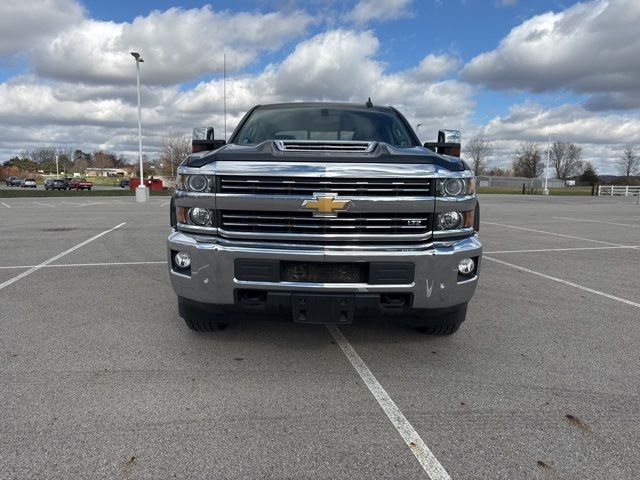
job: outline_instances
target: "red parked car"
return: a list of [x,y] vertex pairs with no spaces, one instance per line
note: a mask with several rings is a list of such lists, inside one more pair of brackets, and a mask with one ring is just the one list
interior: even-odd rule
[[78,190],[85,190],[83,189],[91,190],[93,185],[92,182],[88,181],[85,179],[70,179],[68,182],[68,189],[71,190],[75,189]]
[[[161,191],[167,189],[165,188],[161,179],[145,179],[144,183],[150,190],[155,191]],[[129,184],[130,190],[134,191],[139,186],[140,182],[139,178],[131,178]]]

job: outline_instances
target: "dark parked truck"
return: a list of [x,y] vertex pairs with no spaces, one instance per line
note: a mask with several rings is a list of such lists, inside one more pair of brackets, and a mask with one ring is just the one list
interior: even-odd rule
[[171,233],[168,239],[168,255],[171,283],[178,296],[179,313],[191,330],[213,330],[236,319],[273,319],[316,324],[339,324],[380,319],[404,323],[431,334],[453,334],[465,319],[467,306],[477,286],[482,248],[477,236],[479,210],[474,190],[474,175],[459,157],[460,148],[459,131],[441,131],[437,142],[422,145],[405,118],[393,107],[379,107],[367,104],[299,103],[257,106],[247,113],[226,143],[213,139],[213,129],[195,129],[194,152],[179,166],[176,191],[171,203]]

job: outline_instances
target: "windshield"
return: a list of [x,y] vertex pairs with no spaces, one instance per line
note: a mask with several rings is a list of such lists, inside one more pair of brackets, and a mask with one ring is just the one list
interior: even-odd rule
[[255,110],[235,137],[235,143],[242,145],[254,145],[267,140],[306,140],[329,141],[375,141],[384,142],[397,147],[414,147],[415,143],[404,125],[392,111],[360,110],[346,107],[313,107],[268,108]]

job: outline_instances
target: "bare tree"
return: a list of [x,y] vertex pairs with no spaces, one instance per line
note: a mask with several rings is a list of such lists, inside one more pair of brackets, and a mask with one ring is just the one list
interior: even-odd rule
[[551,146],[550,153],[550,163],[555,168],[556,174],[556,178],[564,180],[568,178],[579,174],[583,170],[583,165],[581,160],[582,148],[574,143],[557,141]]
[[499,167],[491,167],[493,168],[489,169],[486,173],[491,176],[509,176],[513,175],[511,170],[507,168],[503,169]]
[[162,137],[161,146],[163,152],[162,161],[165,165],[170,165],[170,173],[172,177],[176,167],[183,161],[185,157],[191,153],[191,141],[189,136],[178,132],[171,132],[167,135]]
[[110,152],[106,151],[98,151],[93,153],[93,162],[95,167],[100,168],[113,168],[116,160],[116,155]]
[[513,161],[513,170],[515,175],[530,178],[535,178],[540,176],[544,171],[544,165],[541,159],[540,146],[539,144],[531,142],[525,142],[520,144],[515,153],[515,158]]
[[36,163],[40,164],[48,162],[55,162],[55,157],[58,153],[58,148],[54,147],[38,147],[24,152],[26,156]]
[[640,172],[640,157],[636,154],[633,146],[627,146],[624,151],[622,157],[619,158],[617,163],[619,172],[624,175],[625,175],[628,181],[631,175],[634,175]]
[[75,150],[73,154],[73,168],[74,172],[83,174],[90,165],[91,158],[91,154],[83,152],[80,150]]
[[488,158],[492,152],[491,143],[481,137],[476,137],[469,142],[465,147],[464,152],[465,156],[473,163],[473,171],[476,176],[482,173],[485,169]]

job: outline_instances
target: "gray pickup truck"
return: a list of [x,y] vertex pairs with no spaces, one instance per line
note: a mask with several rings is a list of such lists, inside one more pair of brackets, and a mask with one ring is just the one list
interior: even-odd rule
[[440,131],[438,142],[422,144],[404,117],[395,108],[373,106],[369,100],[366,104],[294,103],[256,106],[245,115],[227,142],[213,139],[213,129],[195,129],[192,154],[178,167],[177,188],[171,202],[171,232],[168,238],[168,260],[171,283],[177,295],[179,312],[189,328],[198,331],[212,331],[238,319],[266,319],[317,324],[342,324],[383,319],[416,327],[427,334],[446,335],[454,333],[466,317],[467,305],[477,286],[482,248],[477,236],[479,212],[472,172],[460,158],[460,137],[457,131]]

